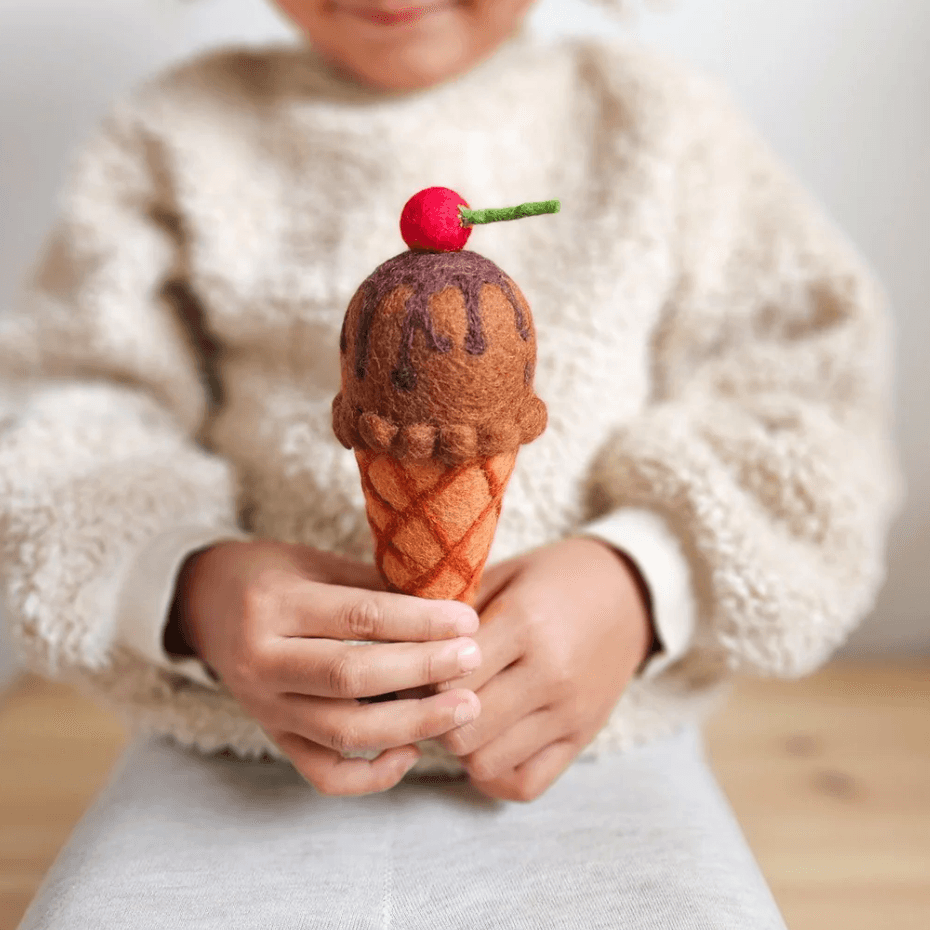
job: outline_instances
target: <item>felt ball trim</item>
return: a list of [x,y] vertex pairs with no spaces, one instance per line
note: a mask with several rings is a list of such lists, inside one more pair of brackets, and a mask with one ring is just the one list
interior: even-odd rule
[[360,435],[369,448],[384,451],[390,447],[398,433],[399,429],[397,425],[375,414],[369,412],[361,415],[358,420],[358,430]]
[[348,449],[390,454],[400,460],[438,458],[450,464],[457,464],[478,457],[487,457],[510,451],[539,437],[546,428],[547,414],[545,403],[536,396],[530,397],[514,423],[492,423],[479,427],[469,424],[450,424],[438,426],[426,422],[401,426],[374,412],[353,409],[341,392],[333,400],[333,429],[341,444]]
[[471,234],[471,228],[463,223],[460,207],[468,208],[468,203],[455,191],[442,187],[432,187],[420,191],[408,200],[402,211],[400,226],[402,238],[411,250],[442,253],[458,251],[464,248]]

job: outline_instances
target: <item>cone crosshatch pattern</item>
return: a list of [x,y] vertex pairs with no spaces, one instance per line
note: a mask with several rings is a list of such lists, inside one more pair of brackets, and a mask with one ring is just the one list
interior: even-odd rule
[[388,454],[356,450],[368,518],[375,542],[375,564],[391,588],[406,594],[434,599],[451,599],[473,604],[501,512],[503,497],[516,461],[517,450],[450,466],[437,459],[400,461]]

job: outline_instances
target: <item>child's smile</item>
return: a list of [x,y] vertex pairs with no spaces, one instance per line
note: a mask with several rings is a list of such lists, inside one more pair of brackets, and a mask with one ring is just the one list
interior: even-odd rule
[[361,83],[380,89],[398,91],[420,90],[448,80],[468,71],[488,56],[517,31],[534,0],[275,0],[276,4],[303,33],[312,45],[339,70]]
[[460,4],[454,0],[416,5],[412,4],[395,9],[383,6],[333,0],[332,5],[336,11],[356,17],[366,22],[381,26],[407,26],[412,25],[427,17],[447,12]]

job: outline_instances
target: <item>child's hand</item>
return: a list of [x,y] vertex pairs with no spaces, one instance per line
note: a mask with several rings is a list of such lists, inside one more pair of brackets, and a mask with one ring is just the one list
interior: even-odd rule
[[[192,650],[216,672],[243,707],[290,758],[300,773],[322,794],[355,795],[387,790],[398,782],[420,754],[412,743],[444,734],[464,722],[455,719],[456,709],[481,709],[473,692],[462,688],[424,698],[365,704],[355,700],[449,680],[465,671],[456,655],[474,641],[455,637],[476,631],[479,621],[473,609],[457,602],[424,600],[384,592],[375,568],[308,547],[269,541],[223,542],[188,559],[178,582],[179,626]],[[374,760],[342,758],[341,752],[388,749]],[[339,640],[397,641],[357,646]]]
[[480,719],[444,735],[439,742],[461,758],[476,788],[490,797],[525,802],[537,798],[557,779],[606,722],[631,677],[646,656],[653,639],[652,626],[634,569],[620,554],[594,539],[572,538],[497,565],[487,571],[478,604],[482,624],[475,638],[484,656],[480,670],[437,686],[438,691],[466,686],[478,692],[482,709]]

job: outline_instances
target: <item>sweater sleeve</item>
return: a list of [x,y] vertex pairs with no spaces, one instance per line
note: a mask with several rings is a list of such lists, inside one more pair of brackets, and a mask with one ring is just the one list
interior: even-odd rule
[[638,674],[647,679],[654,678],[685,655],[691,645],[695,620],[695,608],[690,576],[690,569],[677,537],[660,515],[654,511],[635,508],[622,508],[588,524],[582,530],[583,535],[593,537],[623,553],[633,562],[648,593],[648,605],[656,642],[654,650],[641,665]]
[[15,642],[25,664],[43,674],[83,682],[120,705],[131,690],[133,674],[143,703],[171,702],[179,677],[202,688],[217,689],[198,661],[171,658],[161,643],[177,572],[187,554],[221,539],[246,537],[237,522],[237,488],[231,465],[201,446],[197,435],[210,411],[209,359],[200,349],[196,328],[176,297],[185,273],[183,228],[172,207],[170,185],[157,143],[128,104],[117,106],[77,160],[63,199],[63,210],[22,301],[0,320],[0,547],[0,589]]
[[899,478],[890,436],[890,325],[883,295],[853,250],[794,181],[720,90],[707,83],[683,100],[678,113],[681,141],[674,182],[677,186],[677,275],[652,343],[653,394],[641,413],[609,437],[592,467],[592,492],[602,514],[637,508],[660,516],[677,538],[689,566],[695,613],[690,648],[734,671],[791,677],[811,672],[825,661],[870,609],[884,576],[884,540],[899,497]]

